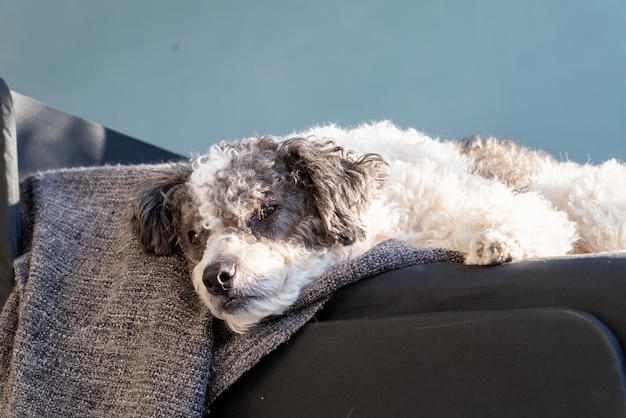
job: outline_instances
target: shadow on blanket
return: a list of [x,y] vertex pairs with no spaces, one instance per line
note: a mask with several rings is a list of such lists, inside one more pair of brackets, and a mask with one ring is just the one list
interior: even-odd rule
[[386,241],[358,259],[336,266],[305,290],[297,303],[286,315],[266,321],[244,335],[230,334],[219,320],[214,320],[195,294],[182,256],[156,257],[142,252],[131,231],[129,220],[138,182],[155,166],[118,166],[48,172],[25,181],[22,186],[24,255],[15,262],[16,285],[0,317],[0,416],[79,416],[96,415],[123,416],[202,416],[208,405],[241,375],[307,323],[338,288],[368,276],[412,264],[458,260],[458,255],[447,251],[412,247],[396,241]]

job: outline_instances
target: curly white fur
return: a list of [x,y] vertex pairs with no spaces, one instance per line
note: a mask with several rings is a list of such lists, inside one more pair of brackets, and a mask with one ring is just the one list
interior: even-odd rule
[[172,174],[154,181],[138,205],[138,229],[142,244],[158,253],[167,253],[172,244],[180,246],[191,261],[194,288],[215,316],[222,319],[236,332],[243,332],[263,318],[283,313],[297,298],[303,288],[337,262],[358,256],[384,239],[397,238],[422,246],[443,247],[463,253],[466,264],[488,265],[534,257],[558,256],[576,252],[616,251],[626,249],[626,166],[612,160],[600,166],[560,163],[545,155],[500,140],[475,138],[463,143],[435,140],[413,129],[403,130],[386,121],[345,129],[334,125],[322,126],[283,137],[255,137],[212,147],[207,154],[194,159],[188,168],[180,166]]
[[494,138],[473,138],[461,145],[462,151],[468,158],[471,170],[483,176],[504,182],[518,191],[533,191],[539,193],[557,209],[566,213],[569,220],[575,223],[580,239],[573,250],[578,253],[591,253],[613,251],[621,251],[626,249],[626,165],[614,159],[609,160],[599,165],[587,164],[578,164],[570,161],[560,162],[545,153],[529,150],[509,141],[501,141]]

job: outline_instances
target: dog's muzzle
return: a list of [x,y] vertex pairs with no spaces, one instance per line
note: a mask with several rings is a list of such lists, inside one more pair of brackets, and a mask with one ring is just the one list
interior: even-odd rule
[[203,274],[203,282],[208,291],[209,292],[214,295],[228,295],[228,293],[233,287],[236,271],[235,261],[230,260],[221,260],[205,267]]

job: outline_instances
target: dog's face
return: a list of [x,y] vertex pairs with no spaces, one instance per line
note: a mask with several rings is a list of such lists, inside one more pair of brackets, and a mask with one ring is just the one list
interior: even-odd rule
[[335,259],[335,250],[363,239],[365,227],[361,218],[372,196],[385,179],[385,164],[378,155],[367,155],[357,158],[331,142],[312,139],[295,138],[284,141],[267,136],[213,146],[209,153],[190,162],[170,166],[168,170],[155,174],[143,190],[135,215],[135,228],[141,243],[147,250],[166,255],[180,247],[190,262],[194,287],[202,300],[216,317],[225,320],[231,329],[241,333],[265,317],[280,314],[296,300],[302,289],[314,278],[322,274]]

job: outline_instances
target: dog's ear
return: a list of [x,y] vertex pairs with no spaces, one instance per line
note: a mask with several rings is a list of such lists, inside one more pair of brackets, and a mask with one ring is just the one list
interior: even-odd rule
[[188,191],[186,183],[191,173],[191,165],[186,162],[176,163],[154,172],[143,182],[139,197],[138,197],[133,218],[133,227],[140,243],[147,251],[160,255],[168,255],[173,252],[177,244],[178,232],[176,227],[180,217],[181,200],[189,199]]
[[330,141],[310,138],[291,138],[283,143],[278,150],[278,154],[292,177],[307,189],[317,210],[325,230],[327,243],[338,242],[344,245],[349,245],[365,237],[365,232],[362,217],[370,202],[373,193],[380,188],[387,177],[387,165],[378,154],[366,154],[356,159],[352,153]]

